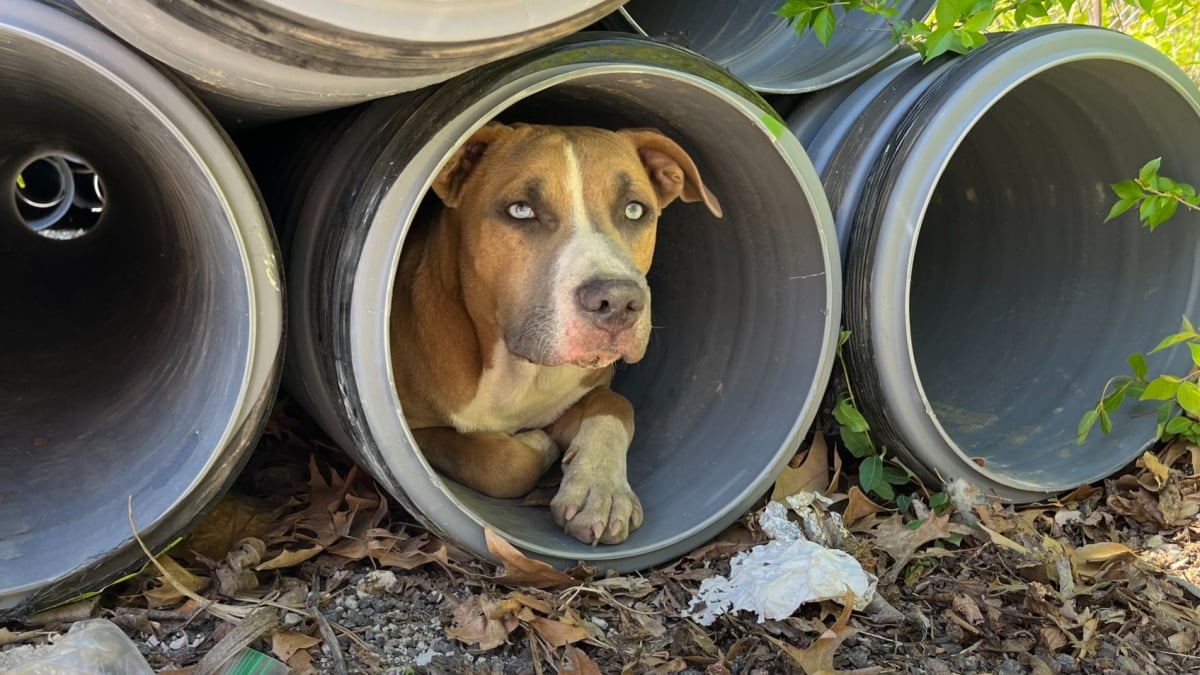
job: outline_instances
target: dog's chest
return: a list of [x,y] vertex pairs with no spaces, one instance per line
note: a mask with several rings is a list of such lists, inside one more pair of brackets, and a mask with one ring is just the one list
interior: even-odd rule
[[513,356],[500,343],[493,352],[492,365],[483,371],[474,397],[458,410],[450,413],[451,423],[461,433],[484,432],[514,433],[521,430],[541,428],[554,422],[593,386],[584,384],[591,371],[571,365],[551,367],[536,365]]

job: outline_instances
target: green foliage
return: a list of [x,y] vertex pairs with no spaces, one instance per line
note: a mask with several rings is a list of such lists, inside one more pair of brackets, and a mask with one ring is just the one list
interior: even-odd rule
[[1161,163],[1161,157],[1147,162],[1140,170],[1137,178],[1121,181],[1110,186],[1119,199],[1111,208],[1105,222],[1123,214],[1137,205],[1139,212],[1139,219],[1143,225],[1152,231],[1172,217],[1180,205],[1193,210],[1200,210],[1200,197],[1194,187],[1186,183],[1179,182],[1158,174]]
[[890,501],[898,499],[896,488],[910,484],[913,477],[907,470],[886,456],[886,448],[878,447],[871,436],[868,422],[857,408],[843,356],[843,347],[851,333],[843,329],[838,338],[837,357],[842,369],[846,390],[834,404],[833,415],[839,426],[842,445],[856,458],[860,460],[858,475],[860,488],[867,493],[872,493],[883,499]]
[[[1200,336],[1190,320],[1184,315],[1180,331],[1162,339],[1149,353],[1156,353],[1186,343],[1190,352],[1193,368],[1186,377],[1163,374],[1149,380],[1145,355],[1132,354],[1127,360],[1133,375],[1111,378],[1102,391],[1099,403],[1083,415],[1078,427],[1077,443],[1084,443],[1097,422],[1104,434],[1110,433],[1112,428],[1111,414],[1131,395],[1142,401],[1162,401],[1158,409],[1156,435],[1160,440],[1180,436],[1193,443],[1200,443],[1200,399]],[[1110,210],[1106,222],[1137,206],[1140,223],[1152,231],[1172,217],[1181,205],[1188,209],[1200,211],[1200,200],[1193,186],[1159,175],[1162,158],[1155,158],[1142,166],[1136,178],[1115,183],[1111,187],[1118,200]]]
[[1164,439],[1180,436],[1193,443],[1200,443],[1200,396],[1200,387],[1196,384],[1200,376],[1200,335],[1188,319],[1184,316],[1180,331],[1163,339],[1148,353],[1155,353],[1184,344],[1188,346],[1194,367],[1189,375],[1182,377],[1166,374],[1149,379],[1145,355],[1133,354],[1128,361],[1133,375],[1113,377],[1105,386],[1098,404],[1083,415],[1078,428],[1077,442],[1083,444],[1098,421],[1103,433],[1110,433],[1112,428],[1111,414],[1117,410],[1127,398],[1134,397],[1142,401],[1161,401],[1157,417],[1157,438]]
[[810,30],[826,46],[838,28],[853,30],[855,12],[883,18],[890,28],[893,40],[914,49],[927,61],[946,53],[965,53],[986,43],[988,31],[1012,30],[1026,26],[1049,23],[1087,23],[1104,26],[1130,34],[1161,50],[1176,61],[1195,79],[1200,79],[1200,12],[1196,12],[1194,0],[1104,0],[1099,4],[1074,0],[938,0],[930,17],[922,19],[899,19],[899,0],[788,0],[774,13],[787,20],[801,36]]

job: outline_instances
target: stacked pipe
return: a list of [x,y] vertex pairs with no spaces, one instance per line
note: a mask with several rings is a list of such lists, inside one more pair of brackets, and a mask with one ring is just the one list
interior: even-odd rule
[[0,613],[14,613],[96,589],[143,558],[129,523],[128,506],[146,544],[160,550],[197,518],[235,476],[273,402],[281,363],[283,294],[274,237],[255,190],[229,140],[195,99],[162,72],[105,34],[57,10],[29,1],[0,4],[0,172],[0,457]]
[[[1185,224],[1149,235],[1124,218],[1106,225],[1107,187],[1159,153],[1183,176],[1200,170],[1200,94],[1164,56],[1128,37],[1084,27],[1035,29],[997,38],[973,53],[924,64],[898,57],[884,30],[839,31],[825,50],[772,15],[776,0],[711,4],[662,0],[551,0],[456,3],[281,0],[276,2],[76,0],[88,18],[176,72],[238,136],[258,176],[283,244],[290,320],[285,386],[344,449],[429,528],[484,556],[483,527],[493,528],[533,557],[627,571],[671,559],[718,533],[767,490],[812,422],[832,371],[844,291],[848,364],[864,412],[885,445],[930,480],[964,479],[1009,499],[1030,500],[1099,478],[1122,466],[1153,441],[1154,421],[1133,408],[1109,434],[1075,447],[1075,424],[1113,370],[1197,306],[1196,229]],[[133,492],[137,520],[151,546],[164,544],[213,501],[243,460],[274,391],[282,312],[272,236],[237,154],[193,98],[119,44],[64,15],[35,7],[31,14],[0,9],[0,27],[30,48],[0,54],[0,86],[26,103],[0,114],[0,185],[15,185],[12,200],[0,199],[0,253],[19,321],[0,360],[0,431],[0,498],[17,505],[1,514],[0,564],[0,609],[50,601],[111,578],[136,558],[112,508]],[[658,328],[645,361],[618,373],[615,387],[633,401],[639,420],[629,471],[646,512],[646,524],[623,544],[590,548],[558,531],[547,513],[481,496],[436,474],[417,449],[390,377],[389,316],[394,274],[409,227],[425,208],[435,172],[470,134],[492,118],[609,127],[658,127],[686,147],[725,206],[724,221],[684,205],[665,212],[651,280]],[[110,520],[78,554],[50,546],[62,569],[40,568],[45,526],[94,508]],[[100,467],[138,478],[114,493],[106,476],[71,486]],[[934,0],[901,2],[902,18],[922,18]],[[641,36],[578,30],[600,19]],[[1186,359],[1166,355],[1154,366],[1184,371]],[[34,97],[33,81],[51,83],[49,99]],[[797,94],[775,100],[786,121],[759,94]],[[327,111],[265,128],[253,126]]]

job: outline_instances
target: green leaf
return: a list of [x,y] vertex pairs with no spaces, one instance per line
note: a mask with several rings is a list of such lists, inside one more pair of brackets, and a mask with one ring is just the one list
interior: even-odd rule
[[817,12],[813,21],[813,29],[814,33],[823,46],[827,47],[832,36],[836,28],[837,21],[832,6],[826,6]]
[[949,536],[940,538],[940,540],[949,544],[949,545],[957,547],[961,544],[964,538],[962,534],[957,532],[952,532]]
[[1200,343],[1194,342],[1189,342],[1188,344],[1192,359],[1195,366],[1200,366]]
[[895,502],[898,509],[901,513],[907,512],[913,503],[913,499],[911,495],[902,494],[896,497]]
[[943,512],[951,505],[950,498],[948,494],[944,492],[933,493],[929,498],[929,505],[931,509],[940,515]]
[[938,0],[934,9],[934,16],[939,29],[943,28],[950,29],[957,22],[961,15],[962,8],[957,0]]
[[889,501],[894,500],[896,494],[891,484],[884,482],[879,483],[872,491],[883,499]]
[[1181,332],[1185,332],[1189,333],[1194,334],[1196,333],[1195,328],[1191,322],[1186,315],[1181,315]]
[[1119,387],[1111,393],[1103,398],[1101,404],[1101,408],[1104,412],[1111,413],[1117,409],[1123,401],[1125,396],[1126,391],[1125,387]]
[[1187,418],[1182,416],[1176,416],[1168,421],[1165,426],[1165,431],[1166,435],[1171,436],[1177,435],[1186,431],[1192,426],[1193,422]]
[[1139,206],[1139,218],[1142,223],[1154,229],[1157,225],[1157,223],[1152,224],[1157,213],[1159,201],[1155,198],[1147,198],[1142,200]]
[[1153,354],[1183,342],[1194,339],[1198,337],[1194,329],[1186,329],[1182,331],[1166,337],[1148,353]]
[[838,343],[839,348],[847,342],[851,335],[851,331],[847,330],[842,330],[839,332]]
[[964,31],[979,33],[987,29],[995,19],[995,12],[990,10],[988,11],[982,11],[969,17],[961,26]]
[[1145,195],[1142,189],[1135,180],[1124,180],[1111,185],[1113,192],[1119,197],[1123,199],[1135,199],[1140,198]]
[[1175,404],[1173,400],[1168,400],[1160,405],[1157,412],[1156,438],[1161,440],[1164,436],[1166,426],[1172,417],[1172,413],[1174,412]]
[[874,491],[881,485],[886,485],[883,480],[883,459],[877,456],[864,458],[859,467],[859,481],[861,489],[868,492]]
[[1128,358],[1128,362],[1136,378],[1140,380],[1145,380],[1147,375],[1147,366],[1144,355],[1139,353],[1135,353]]
[[908,483],[910,479],[907,473],[895,466],[891,465],[885,465],[883,469],[883,473],[882,477],[883,481],[893,485],[902,485]]
[[1147,220],[1146,225],[1151,231],[1155,230],[1158,226],[1170,219],[1176,212],[1178,205],[1178,201],[1173,198],[1164,196],[1159,196],[1153,198],[1156,203],[1153,216]]
[[1163,375],[1149,382],[1145,390],[1141,395],[1140,400],[1169,400],[1174,399],[1180,383],[1179,379]]
[[1184,381],[1179,384],[1176,396],[1178,403],[1186,412],[1195,417],[1200,417],[1200,387],[1194,383],[1189,381]]
[[869,430],[869,426],[866,420],[858,410],[845,399],[841,399],[835,406],[833,412],[834,416],[838,423],[852,431],[859,432],[865,432]]
[[955,48],[961,46],[952,28],[948,27],[944,28],[940,27],[930,35],[926,42],[924,61],[927,62]]
[[1143,183],[1149,183],[1156,177],[1161,164],[1161,157],[1154,158],[1141,167],[1139,171],[1139,180]]
[[1085,412],[1078,426],[1077,444],[1083,445],[1092,428],[1098,420],[1099,410],[1094,408]]
[[842,427],[840,431],[840,437],[844,446],[854,457],[859,458],[865,457],[874,454],[874,449],[872,441],[867,433],[851,431],[846,427]]
[[1112,423],[1108,413],[1102,406],[1099,411],[1099,419],[1102,432],[1107,435],[1111,433],[1112,429]]
[[1107,222],[1121,215],[1126,212],[1139,202],[1141,197],[1135,198],[1122,198],[1113,205],[1104,222]]

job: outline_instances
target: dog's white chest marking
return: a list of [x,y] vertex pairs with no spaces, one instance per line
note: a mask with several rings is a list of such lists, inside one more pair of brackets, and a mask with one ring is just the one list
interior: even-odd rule
[[541,428],[555,422],[566,409],[575,403],[592,388],[581,384],[589,371],[572,365],[550,367],[537,365],[514,356],[505,348],[501,341],[493,347],[492,365],[483,371],[475,395],[464,407],[450,414],[451,423],[461,433],[482,432],[514,433],[521,430]]

